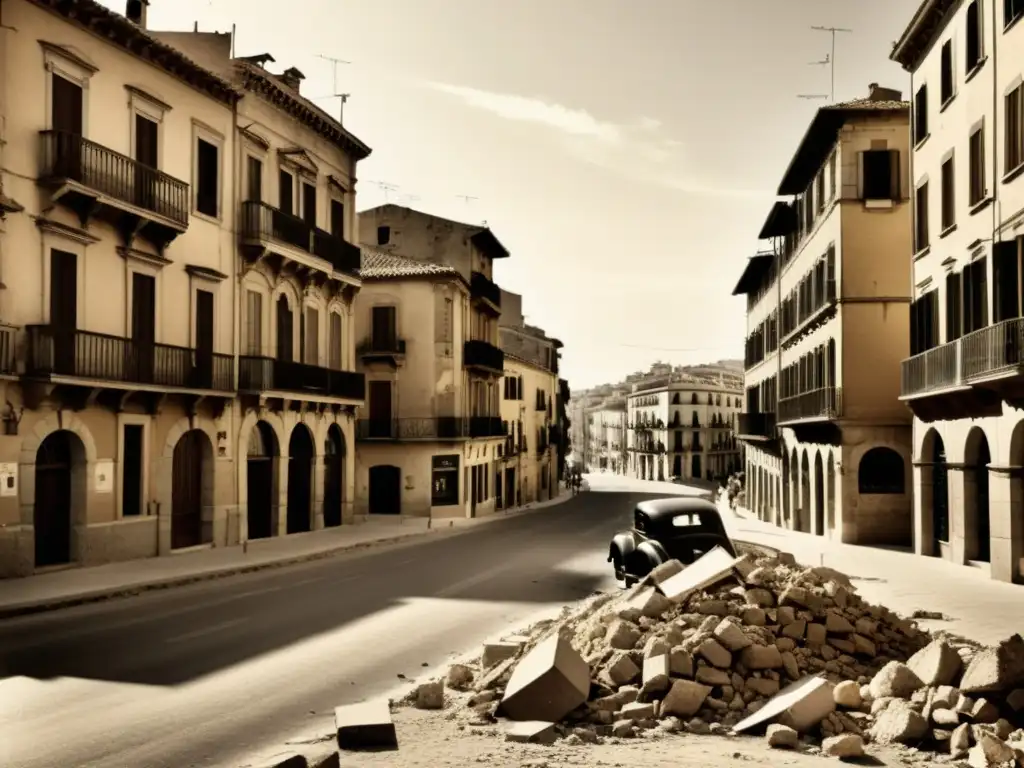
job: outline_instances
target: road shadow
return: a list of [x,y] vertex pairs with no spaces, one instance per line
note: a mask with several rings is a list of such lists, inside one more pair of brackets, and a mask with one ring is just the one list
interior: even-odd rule
[[562,604],[582,599],[608,583],[611,572],[603,557],[612,534],[629,526],[635,503],[663,495],[588,492],[541,512],[497,521],[451,537],[427,538],[422,541],[258,573],[238,576],[0,623],[0,677],[25,676],[42,680],[67,677],[161,686],[178,686],[341,627],[417,598],[548,604]]

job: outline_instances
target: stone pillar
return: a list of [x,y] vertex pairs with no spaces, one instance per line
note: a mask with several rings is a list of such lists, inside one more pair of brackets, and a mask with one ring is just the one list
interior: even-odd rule
[[966,536],[965,500],[967,493],[974,489],[974,483],[968,481],[967,475],[969,471],[961,465],[948,465],[947,474],[947,480],[949,492],[949,530],[950,560],[956,564],[963,565],[967,563]]
[[1020,561],[1024,554],[1024,502],[1020,467],[989,467],[990,502],[991,574],[993,579],[1012,583],[1021,577]]
[[927,467],[915,464],[912,469],[913,529],[913,539],[914,553],[920,556],[929,556],[935,554],[932,550],[934,536],[931,515],[933,487],[930,482],[932,477],[931,466]]

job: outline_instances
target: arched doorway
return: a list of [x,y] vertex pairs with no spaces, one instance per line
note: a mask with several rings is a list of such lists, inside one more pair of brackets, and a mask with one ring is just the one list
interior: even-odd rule
[[75,518],[74,507],[84,499],[84,493],[80,496],[76,493],[75,480],[77,474],[84,478],[84,449],[79,438],[70,431],[62,430],[51,433],[44,439],[37,450],[35,468],[35,487],[33,513],[34,561],[36,569],[72,563],[72,526]]
[[799,511],[800,518],[795,529],[804,532],[809,532],[811,517],[811,510],[808,508],[812,505],[811,492],[811,481],[809,457],[806,448],[802,454],[800,478],[801,488],[801,503]]
[[332,424],[328,430],[324,454],[324,497],[323,518],[325,527],[333,527],[342,525],[342,515],[344,488],[344,471],[345,449],[344,436],[338,424]]
[[825,488],[823,462],[820,453],[816,453],[815,464],[815,510],[815,533],[820,536],[825,536]]
[[250,434],[247,455],[247,510],[248,540],[268,538],[276,534],[277,528],[275,511],[277,507],[275,490],[277,474],[278,441],[272,427],[267,422],[257,421]]
[[380,514],[397,515],[401,513],[401,471],[399,467],[390,465],[379,465],[369,468],[369,514]]
[[795,447],[791,453],[789,483],[791,488],[790,501],[790,506],[787,512],[785,527],[794,530],[799,530],[799,526],[800,510],[803,502],[800,493],[800,483],[799,460]]
[[950,538],[948,466],[946,453],[943,439],[935,429],[929,429],[923,439],[919,455],[921,464],[919,474],[920,486],[916,489],[919,496],[921,512],[921,531],[917,533],[921,538],[922,554],[940,557],[948,555],[942,550],[948,547]]
[[835,530],[836,525],[835,512],[835,463],[833,455],[830,453],[828,458],[827,473],[826,505],[827,511],[827,530],[830,537]]
[[965,480],[965,558],[969,561],[989,562],[991,557],[990,522],[989,465],[991,458],[988,442],[984,432],[975,426],[968,434],[965,449],[965,461],[967,476]]
[[212,540],[212,519],[204,513],[204,508],[212,507],[212,478],[205,478],[205,470],[212,471],[212,447],[206,434],[202,430],[193,429],[183,434],[174,447],[172,468],[171,549],[180,549],[208,543]]
[[287,510],[287,534],[311,531],[314,445],[308,427],[298,423],[292,431],[289,443]]

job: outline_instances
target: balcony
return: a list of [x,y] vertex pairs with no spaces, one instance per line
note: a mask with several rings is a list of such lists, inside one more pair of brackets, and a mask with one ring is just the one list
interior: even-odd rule
[[53,380],[58,377],[116,384],[114,388],[123,389],[136,385],[157,389],[205,390],[229,392],[234,390],[233,356],[201,352],[194,349],[163,344],[138,342],[131,339],[84,331],[56,329],[45,325],[31,325],[26,327],[27,338],[26,377]]
[[464,345],[464,367],[478,369],[488,373],[502,374],[504,370],[504,354],[502,350],[486,341],[478,340],[467,340]]
[[399,365],[404,359],[406,354],[406,341],[393,336],[389,337],[371,337],[358,344],[357,353],[365,363],[380,362],[385,362],[395,366]]
[[255,392],[292,392],[308,396],[333,398],[360,402],[365,400],[365,374],[349,371],[335,370],[314,365],[259,356],[241,356],[239,360],[239,390]]
[[470,288],[471,297],[477,302],[482,304],[496,314],[500,315],[501,309],[501,291],[499,287],[482,273],[474,271],[471,273]]
[[738,437],[749,440],[771,440],[776,438],[776,413],[769,413],[752,412],[739,414],[736,432]]
[[376,419],[358,419],[356,427],[356,439],[363,440],[404,441],[465,439],[470,437],[470,426],[469,419],[461,417],[444,416],[434,417]]
[[[288,258],[298,255],[294,251],[316,257],[330,265],[333,272],[342,273],[358,279],[361,265],[361,254],[360,249],[335,235],[311,225],[301,218],[284,212],[260,201],[247,201],[242,203],[240,228],[242,243],[271,251]],[[321,265],[311,262],[307,263],[300,255],[296,260],[311,268],[324,269]],[[295,250],[281,252],[282,247]]]
[[824,387],[780,400],[777,421],[779,425],[808,422],[831,421],[842,416],[842,389],[838,387]]
[[999,409],[1002,397],[1017,401],[1024,392],[1018,378],[1024,370],[1024,319],[1015,317],[975,331],[953,341],[925,351],[903,361],[901,367],[901,398],[921,418],[928,421],[938,417],[953,418],[985,415]]
[[51,130],[41,132],[42,152],[41,184],[52,189],[52,199],[68,207],[77,213],[84,227],[93,216],[110,221],[120,229],[128,245],[136,235],[142,235],[162,248],[188,229],[189,223],[190,195],[187,183],[74,133]]

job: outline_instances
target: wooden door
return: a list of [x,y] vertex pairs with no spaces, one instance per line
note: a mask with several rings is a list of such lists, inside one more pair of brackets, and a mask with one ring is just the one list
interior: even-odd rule
[[141,273],[132,272],[132,325],[131,348],[133,352],[130,359],[134,360],[136,381],[142,383],[154,383],[155,331],[155,277]]
[[293,330],[292,313],[285,296],[280,296],[277,303],[277,358],[282,361],[293,362]]
[[70,432],[58,431],[48,436],[37,450],[35,470],[35,491],[33,513],[34,551],[36,568],[65,564],[71,562],[71,532],[72,520],[71,507],[72,457]]
[[323,519],[325,528],[342,525],[342,510],[344,491],[344,462],[343,437],[339,427],[333,424],[329,430],[325,446],[324,465],[324,488]]
[[195,386],[203,388],[213,388],[214,320],[214,297],[212,292],[203,290],[196,291],[195,342]]
[[135,193],[135,204],[149,211],[157,211],[158,127],[157,123],[137,113],[135,119]]
[[369,381],[369,436],[379,438],[394,437],[392,417],[392,390],[391,381]]
[[312,488],[314,447],[307,428],[300,424],[293,429],[289,444],[287,503],[287,533],[307,532],[311,530],[312,514]]
[[83,147],[82,137],[84,129],[83,90],[79,85],[54,73],[51,80],[51,113],[52,127],[55,132],[53,150],[54,176],[84,182],[82,157]]
[[77,254],[61,251],[55,249],[51,251],[50,288],[50,299],[49,308],[51,332],[53,336],[53,359],[49,361],[54,373],[65,375],[74,375],[76,371],[77,303]]
[[399,515],[401,511],[401,470],[398,466],[378,465],[369,468],[369,514],[380,514]]
[[203,479],[203,442],[205,435],[197,429],[184,434],[178,441],[173,453],[172,470],[172,493],[171,548],[177,549],[195,546],[203,543],[203,501],[202,497]]
[[141,425],[133,424],[125,424],[123,430],[122,467],[122,517],[135,517],[142,514],[143,502],[143,464],[144,448],[143,441],[144,429]]

